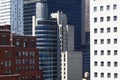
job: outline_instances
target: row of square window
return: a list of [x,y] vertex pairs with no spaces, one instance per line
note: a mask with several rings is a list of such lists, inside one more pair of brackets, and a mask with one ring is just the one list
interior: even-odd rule
[[[100,77],[103,78],[105,77],[105,74],[104,73],[100,73]],[[111,78],[111,73],[107,73],[107,78]],[[114,73],[114,78],[118,78],[118,73]],[[94,74],[94,77],[98,77],[98,73],[96,71]]]
[[35,64],[35,59],[16,59],[16,64],[26,64],[30,63],[31,64]]
[[25,51],[27,52],[24,51],[22,52],[17,52],[16,55],[19,56],[35,56],[35,52],[29,52]]
[[[107,16],[106,19],[107,22],[111,21],[111,17],[109,16]],[[117,21],[117,16],[113,16],[113,21]],[[100,22],[104,22],[104,17],[100,17]],[[94,22],[98,22],[98,18],[96,16],[94,19]]]
[[[102,60],[100,63],[101,68],[102,67],[106,65],[105,64]],[[118,62],[115,61],[114,63],[114,67],[118,67]],[[111,62],[108,61],[107,63],[107,67],[110,67],[111,66]],[[96,61],[94,61],[94,66],[98,66],[98,62]]]
[[[101,6],[99,7],[99,11],[104,11],[105,8],[103,7],[107,7],[106,8],[107,11],[111,9],[111,6],[110,5],[106,5],[106,6]],[[112,9],[115,10],[117,9],[117,4],[113,4]],[[98,7],[96,6],[93,8],[94,12],[98,11]]]
[[[114,44],[117,44],[118,42],[118,40],[116,38],[113,40]],[[107,39],[107,44],[111,44],[111,39]],[[94,44],[98,44],[98,40],[96,39],[94,39]],[[104,44],[104,39],[101,39],[100,42],[100,44]]]
[[[110,33],[111,32],[111,28],[109,26],[106,31],[108,32],[106,33]],[[104,33],[104,29],[106,28],[100,28],[100,33]],[[94,28],[94,33],[98,33],[98,29],[96,28]],[[113,32],[117,32],[117,27],[114,27],[113,30]]]
[[[104,49],[103,51],[102,49],[100,52],[100,55],[104,55],[105,53]],[[107,50],[107,55],[111,55],[112,50],[111,52],[111,50]],[[113,54],[114,52],[114,55],[118,55],[118,50],[114,50]],[[94,55],[98,55],[98,51],[96,50],[94,50]]]

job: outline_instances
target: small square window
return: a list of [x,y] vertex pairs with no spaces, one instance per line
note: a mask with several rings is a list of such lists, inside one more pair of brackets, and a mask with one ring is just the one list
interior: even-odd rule
[[94,53],[94,55],[97,55],[97,50],[95,50]]
[[107,78],[111,78],[111,73],[107,73]]
[[96,60],[94,63],[94,66],[97,66],[98,64]]
[[110,21],[110,16],[107,16],[107,21]]
[[116,10],[117,9],[117,5],[115,3],[113,6],[113,10]]
[[107,10],[110,10],[110,5],[107,5]]
[[107,66],[110,67],[111,66],[111,62],[107,62]]
[[117,32],[117,27],[114,27],[114,32]]
[[103,6],[100,6],[100,11],[103,11]]
[[117,16],[113,16],[113,20],[116,21],[117,21]]
[[94,77],[98,77],[98,73],[96,71],[94,74]]
[[104,73],[101,73],[101,78],[105,77],[104,76]]
[[110,33],[110,28],[107,28],[107,33]]
[[104,62],[101,62],[101,66],[104,66]]
[[114,55],[117,55],[118,53],[118,51],[116,50],[114,50]]
[[118,74],[116,73],[114,73],[114,78],[118,78]]
[[111,55],[111,51],[109,50],[107,50],[107,55]]
[[97,7],[94,7],[94,12],[98,11],[97,10]]
[[97,44],[97,39],[95,39],[94,42],[94,44]]
[[97,33],[97,29],[95,27],[94,32],[95,33]]
[[100,31],[102,33],[104,33],[104,28],[101,28]]
[[104,39],[101,39],[101,44],[104,44]]
[[104,18],[102,17],[100,17],[100,22],[103,22],[104,20]]
[[101,51],[101,55],[104,55],[104,51],[102,49]]
[[117,67],[118,66],[118,62],[114,62],[114,67]]
[[107,44],[110,44],[111,42],[111,40],[109,39],[107,39]]
[[114,44],[117,44],[117,39],[114,39]]
[[97,22],[97,18],[94,18],[94,22]]

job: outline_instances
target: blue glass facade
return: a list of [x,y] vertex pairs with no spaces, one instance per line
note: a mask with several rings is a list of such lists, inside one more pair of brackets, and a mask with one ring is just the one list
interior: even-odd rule
[[43,71],[43,76],[44,80],[58,80],[57,77],[58,72],[57,74],[58,66],[58,57],[57,59],[58,55],[58,50],[57,52],[58,47],[57,42],[58,42],[57,35],[57,23],[51,20],[47,21],[39,21],[37,27],[36,25],[36,29],[35,33],[37,38],[37,47],[39,50],[39,59],[40,65]]

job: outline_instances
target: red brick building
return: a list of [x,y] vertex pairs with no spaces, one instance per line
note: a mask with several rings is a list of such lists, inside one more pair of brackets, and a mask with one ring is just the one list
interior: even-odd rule
[[39,71],[38,55],[38,49],[36,47],[36,38],[32,36],[24,36],[13,34],[10,32],[10,26],[0,26],[0,80],[42,80],[42,72],[40,69]]

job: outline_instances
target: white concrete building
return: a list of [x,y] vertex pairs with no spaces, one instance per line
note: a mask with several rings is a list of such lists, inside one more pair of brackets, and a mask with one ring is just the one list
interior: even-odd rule
[[14,33],[23,34],[23,0],[0,0],[0,25],[11,25],[11,31]]
[[120,80],[120,48],[119,50],[120,46],[120,7],[119,0],[90,0],[90,38],[91,52],[90,50],[91,56],[91,80]]

